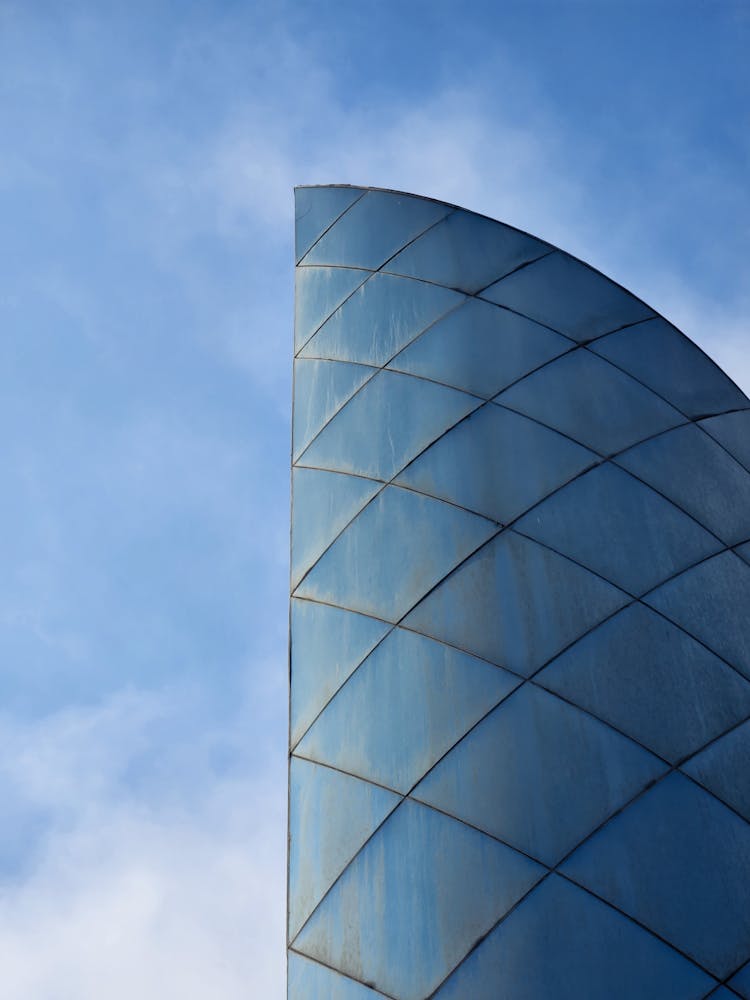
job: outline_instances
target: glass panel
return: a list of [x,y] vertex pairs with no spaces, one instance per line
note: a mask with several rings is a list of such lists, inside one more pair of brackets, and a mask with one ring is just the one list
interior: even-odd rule
[[435,1000],[582,1000],[589,998],[619,1000],[702,1000],[713,982],[705,973],[647,932],[600,901],[553,873],[537,888],[469,956],[435,996]]
[[546,328],[513,313],[477,299],[467,299],[462,306],[441,319],[406,347],[388,366],[393,369],[443,382],[487,398],[496,394],[509,384],[546,362],[570,349],[571,342]]
[[750,564],[750,542],[742,545],[735,548],[734,550],[738,556],[740,556],[746,563]]
[[651,435],[685,422],[683,417],[673,408],[629,377],[585,350],[578,350],[563,356],[514,385],[497,397],[497,401],[548,424],[604,455],[614,454]]
[[446,430],[481,404],[477,399],[455,390],[399,373],[382,371],[366,384],[335,416],[301,456],[300,464],[358,474],[387,481]]
[[294,947],[401,1000],[424,1000],[472,946],[538,879],[544,870],[521,855],[461,823],[408,800],[394,812],[336,884],[296,940]]
[[750,821],[750,720],[734,729],[683,766],[685,771],[743,815]]
[[558,251],[502,279],[482,293],[483,297],[498,304],[506,306],[563,334],[584,342],[628,324],[653,316],[652,310],[629,293],[586,265]]
[[457,740],[520,682],[516,677],[495,666],[434,641],[396,628],[374,651],[346,683],[300,743],[298,751],[303,756],[326,763],[406,793]]
[[381,484],[364,478],[303,468],[293,470],[293,481],[291,579],[293,589],[339,533],[377,492]]
[[399,796],[377,786],[319,765],[293,757],[290,764],[289,833],[289,935],[291,941],[333,883],[379,825],[401,800]]
[[368,271],[341,268],[299,267],[295,271],[295,352],[297,352],[334,311],[369,275]]
[[294,457],[295,461],[312,439],[364,382],[375,373],[376,369],[360,365],[331,361],[296,359],[294,363],[294,394],[293,427]]
[[626,595],[568,560],[510,531],[505,532],[471,558],[430,594],[405,620],[407,626],[450,643],[527,676],[566,646],[629,601]]
[[309,601],[291,599],[291,745],[295,745],[324,706],[390,628],[385,623],[357,614]]
[[747,887],[750,882],[750,825],[679,773],[673,773],[649,790],[592,837],[562,867],[561,871],[648,927],[721,979],[733,972],[750,953],[750,908],[747,904]]
[[422,198],[379,191],[368,191],[315,245],[305,259],[305,263],[351,266],[376,269],[409,242],[452,211],[449,206]]
[[495,525],[480,517],[463,512],[452,506],[399,488],[388,487],[372,501],[337,540],[303,581],[298,595],[341,605],[396,622],[446,574],[495,532]]
[[381,994],[294,952],[290,952],[288,968],[288,1000],[377,1000]]
[[415,798],[464,820],[553,867],[606,818],[666,770],[666,765],[631,741],[576,708],[528,683],[501,704],[429,773],[413,793]]
[[656,318],[630,328],[613,333],[592,345],[593,350],[626,370],[667,399],[675,406],[692,418],[748,405],[748,400],[720,368],[681,332],[661,318]]
[[700,426],[725,447],[746,469],[750,469],[750,411],[740,411],[710,418],[701,422]]
[[596,455],[559,434],[511,411],[489,404],[469,416],[441,438],[402,472],[397,481],[429,494],[448,500],[502,522],[508,522],[565,482],[599,460]]
[[707,645],[744,674],[750,678],[750,629],[748,625],[748,609],[750,605],[750,567],[730,551],[718,555],[691,569],[656,590],[644,600]]
[[732,978],[729,984],[733,989],[748,1000],[750,1000],[750,961]]
[[640,482],[610,463],[605,463],[570,483],[517,522],[516,529],[576,560],[634,595],[646,592],[687,566],[720,549],[721,544],[671,503]]
[[387,269],[395,273],[423,279],[471,293],[476,293],[520,265],[539,257],[551,249],[548,245],[526,234],[493,220],[462,211],[455,211],[402,251],[388,264]]
[[465,300],[462,295],[444,288],[390,275],[376,274],[352,295],[307,345],[301,355],[307,357],[317,357],[357,362],[382,366],[424,329]]
[[750,714],[750,686],[733,670],[688,635],[642,605],[634,604],[624,609],[559,656],[536,678],[536,682],[600,717],[673,763],[678,762]]
[[627,452],[617,459],[618,464],[631,471],[673,500],[729,545],[750,539],[750,475],[725,451],[692,423],[659,436]]
[[295,258],[298,262],[324,231],[363,194],[362,189],[347,187],[329,187],[303,187],[295,189]]

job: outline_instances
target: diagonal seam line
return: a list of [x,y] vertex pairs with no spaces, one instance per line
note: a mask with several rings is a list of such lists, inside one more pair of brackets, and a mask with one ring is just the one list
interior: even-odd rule
[[384,997],[388,1000],[399,1000],[390,994],[386,993],[366,982],[346,973],[339,969],[317,958],[311,956],[292,945],[288,945],[288,951],[331,971],[348,981],[356,983],[370,990],[374,995]]
[[[363,271],[367,274],[356,286],[323,320],[320,324],[295,351],[293,356],[293,360],[299,359],[302,352],[310,341],[314,338],[332,317],[372,278],[375,272],[367,272],[366,269],[346,267],[341,269],[348,270],[358,270]],[[323,265],[315,265],[321,269],[325,269]]]
[[[352,364],[358,367],[370,369],[370,373],[351,395],[346,398],[313,435],[310,439],[293,451],[292,466],[297,465],[305,452],[334,418],[358,392],[366,386],[379,373],[380,369],[372,366],[356,362],[343,362],[335,359],[319,358],[306,358],[294,358],[294,364],[308,362],[324,362],[328,364]],[[292,435],[294,438],[294,425],[292,425]]]
[[508,271],[498,276],[481,288],[472,294],[476,297],[482,297],[484,292],[493,286],[522,270],[535,264],[553,254],[561,252],[558,249],[554,248],[547,250],[539,255],[512,268]]
[[[360,189],[361,193],[343,211],[336,216],[307,249],[301,257],[295,262],[295,266],[300,266],[304,260],[313,249],[328,232],[360,201],[365,197],[369,189]],[[296,217],[295,219],[295,230],[296,228]]]

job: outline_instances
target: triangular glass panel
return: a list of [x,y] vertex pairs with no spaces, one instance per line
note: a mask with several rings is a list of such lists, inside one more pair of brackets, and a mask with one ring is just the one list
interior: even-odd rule
[[577,561],[635,596],[644,593],[686,567],[721,549],[722,545],[691,518],[651,489],[610,463],[604,463],[564,487],[517,522],[516,529]]
[[750,961],[729,981],[729,986],[746,1000],[750,1000]]
[[363,511],[333,544],[306,577],[298,589],[298,595],[350,608],[396,622],[440,580],[496,531],[494,523],[436,500],[397,487],[387,487]]
[[377,269],[402,248],[451,211],[449,206],[422,198],[395,193],[370,190],[332,227],[319,240],[305,258],[304,263],[349,266]]
[[291,580],[293,589],[334,539],[376,493],[382,485],[369,479],[336,473],[304,468],[294,468],[293,474]]
[[750,470],[750,411],[743,410],[712,417],[700,422],[700,426],[715,439],[748,470]]
[[695,344],[667,321],[658,317],[611,334],[597,341],[591,349],[619,366],[653,389],[685,414],[692,418],[750,405],[746,397],[721,369]]
[[295,461],[317,434],[351,396],[375,373],[376,369],[362,365],[334,361],[295,359],[294,366],[293,450]]
[[737,555],[750,565],[750,541],[739,546],[736,546],[733,550]]
[[611,1000],[702,1000],[714,981],[701,970],[658,939],[594,897],[554,873],[544,880],[465,960],[435,995],[435,1000],[549,1000],[579,1000],[604,997]]
[[710,437],[691,423],[673,430],[647,441],[618,457],[617,463],[653,486],[676,503],[730,546],[750,538],[750,474]]
[[453,389],[395,372],[381,371],[364,386],[330,421],[299,459],[301,465],[347,472],[387,481],[397,474],[405,465],[449,428],[481,404],[476,398]]
[[307,252],[312,244],[363,194],[362,188],[321,186],[319,187],[299,187],[295,189],[295,258],[298,262]]
[[334,766],[406,794],[428,769],[474,725],[521,681],[500,668],[428,638],[397,628],[377,647],[341,689],[299,744],[298,751],[302,756]]
[[706,997],[705,1000],[737,1000],[737,993],[730,991],[726,986],[721,986]]
[[389,818],[342,875],[297,938],[294,948],[402,1000],[424,1000],[471,948],[539,879],[544,870],[518,853],[471,828],[407,799]]
[[518,230],[493,220],[460,210],[454,212],[400,252],[387,266],[388,271],[426,280],[474,294],[516,268],[549,252],[551,248],[546,244]]
[[571,342],[546,328],[514,313],[476,298],[469,298],[462,305],[438,321],[404,348],[389,364],[390,368],[445,383],[486,398],[492,397],[512,382],[570,349]]
[[291,704],[290,737],[292,747],[296,744],[321,710],[354,670],[389,630],[389,626],[383,622],[334,607],[293,598],[291,602]]
[[471,731],[424,779],[413,792],[415,798],[467,822],[552,867],[607,818],[667,769],[665,764],[627,738],[573,706],[531,684],[525,684]]
[[599,460],[595,454],[556,432],[512,411],[488,403],[452,429],[413,462],[399,475],[397,482],[452,502],[501,522],[506,523]]
[[695,960],[720,980],[731,974],[750,953],[750,908],[747,904],[747,887],[750,882],[750,825],[686,777],[674,772],[643,794],[580,847],[561,867],[561,872],[607,901]]
[[288,966],[288,987],[287,1000],[379,1000],[383,995],[356,981],[290,950]]
[[317,330],[353,291],[367,279],[369,272],[350,268],[298,267],[295,271],[295,353],[299,350]]
[[301,356],[332,359],[381,366],[430,325],[463,302],[464,296],[450,290],[405,278],[377,273],[350,297],[330,318],[314,337],[305,346]]
[[[750,823],[750,719],[733,729],[683,765],[682,769],[745,817]],[[746,709],[746,716],[750,714]]]
[[375,830],[400,801],[400,796],[375,785],[309,761],[293,757],[290,764],[289,791],[289,938],[293,939],[330,887]]
[[632,604],[602,624],[559,656],[535,678],[536,683],[557,693],[609,723],[672,763],[677,763],[750,714],[750,685],[739,675],[686,633],[641,604]]
[[654,591],[645,598],[645,602],[682,627],[721,656],[744,675],[750,678],[750,621],[747,616],[750,605],[750,567],[732,552],[724,552],[688,570]]
[[408,627],[443,640],[525,676],[530,675],[548,660],[629,601],[626,594],[561,556],[507,529],[454,572],[417,606],[404,622]]
[[598,272],[564,253],[557,251],[503,278],[482,293],[482,297],[512,309],[569,337],[585,342],[629,324],[638,322],[654,315],[651,309],[628,292]]
[[586,350],[580,349],[564,355],[512,386],[497,397],[498,402],[553,427],[603,455],[614,454],[654,434],[685,422],[685,418],[672,407],[633,379]]

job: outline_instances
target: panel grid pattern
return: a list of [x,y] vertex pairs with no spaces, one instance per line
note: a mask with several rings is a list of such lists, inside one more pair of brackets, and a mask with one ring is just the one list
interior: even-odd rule
[[327,187],[298,189],[296,348],[294,397],[290,749],[289,1000],[547,998],[739,996],[750,947],[750,525],[750,475],[743,433],[750,401],[694,344],[635,297],[588,266],[518,230],[443,204],[393,192]]

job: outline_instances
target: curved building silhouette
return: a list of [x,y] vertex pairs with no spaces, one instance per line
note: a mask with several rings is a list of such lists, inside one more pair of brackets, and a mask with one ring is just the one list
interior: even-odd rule
[[750,620],[750,401],[698,347],[641,301],[587,265],[529,234],[446,204],[388,191],[335,186],[297,189],[290,715],[289,1000],[693,1000],[750,997]]

